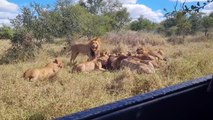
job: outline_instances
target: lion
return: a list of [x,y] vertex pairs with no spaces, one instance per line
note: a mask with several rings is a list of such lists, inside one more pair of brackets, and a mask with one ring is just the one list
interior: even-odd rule
[[[70,63],[73,63],[78,55],[80,53],[84,54],[88,56],[88,61],[95,59],[99,54],[100,46],[100,38],[95,37],[95,38],[92,39],[89,43],[85,44],[75,44],[68,47],[68,51],[71,51],[71,54]],[[67,49],[65,46],[64,49]]]
[[136,49],[136,53],[139,54],[148,54],[149,50],[147,48],[143,47],[140,47]]
[[115,54],[110,54],[108,59],[107,63],[106,67],[107,65],[107,69],[113,70],[116,69],[115,63],[118,58],[119,57]]
[[155,57],[160,60],[164,60],[164,56],[163,58],[164,53],[162,49],[156,49],[158,50],[150,51],[149,50],[149,54]]
[[108,69],[108,65],[109,55],[107,51],[105,50],[101,52],[100,51],[100,55],[97,59],[101,62],[102,66],[102,68],[107,69]]
[[23,75],[24,80],[25,79],[28,79],[29,81],[34,80],[38,80],[38,79],[42,80],[45,79],[49,79],[55,76],[64,65],[62,61],[57,59],[56,59],[50,63],[46,64],[43,68],[31,68],[25,71]]
[[151,63],[154,67],[155,68],[160,68],[160,64],[159,60],[142,60],[139,62],[146,64],[147,64]]
[[164,56],[163,58],[164,53],[162,49],[157,49],[153,51],[148,49],[144,47],[139,47],[139,49],[138,47],[136,51],[138,55],[138,57],[139,57],[144,60],[155,60],[156,58],[160,60],[165,60]]
[[131,69],[129,70],[136,71],[138,71],[136,72],[140,74],[142,73],[146,73],[148,74],[155,73],[155,70],[153,64],[151,62],[143,63],[142,64],[141,60],[133,57],[129,57],[127,58],[122,60],[120,64],[121,68],[125,68],[126,67]]
[[109,57],[107,63],[107,68],[111,70],[118,70],[120,68],[120,64],[121,60],[122,60],[132,55],[129,51],[126,55],[124,52],[118,52],[120,53],[115,53],[109,54]]
[[93,59],[93,60],[85,62],[79,64],[74,66],[72,70],[72,72],[89,72],[95,70],[99,70],[104,71],[106,70],[102,68],[102,66],[101,61],[100,61],[97,59]]

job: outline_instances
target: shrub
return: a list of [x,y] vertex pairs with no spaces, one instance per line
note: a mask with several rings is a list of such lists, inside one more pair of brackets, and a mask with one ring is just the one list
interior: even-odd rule
[[13,38],[11,40],[12,45],[1,58],[0,60],[0,64],[7,64],[21,61],[25,61],[36,58],[35,57],[38,52],[38,48],[41,47],[41,44],[37,42],[37,41],[33,39],[33,36],[31,32],[28,32],[24,30],[17,30],[19,31],[15,32]]
[[10,27],[6,26],[2,26],[1,28],[0,26],[0,39],[11,39],[13,35],[13,31]]

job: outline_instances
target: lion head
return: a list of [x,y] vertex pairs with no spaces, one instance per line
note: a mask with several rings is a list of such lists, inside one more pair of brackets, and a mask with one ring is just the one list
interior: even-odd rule
[[104,50],[100,52],[100,56],[96,59],[102,63],[102,67],[106,69],[107,67],[109,56],[108,52],[105,50]]
[[100,47],[100,38],[93,38],[90,42],[89,44],[91,49],[93,52],[98,51],[99,51]]
[[158,53],[161,55],[164,55],[165,54],[163,50],[164,49],[159,48],[157,52]]
[[104,50],[100,52],[100,57],[110,56],[109,55],[109,53],[105,50]]
[[139,54],[145,54],[149,52],[149,50],[147,48],[143,47],[139,47],[138,49],[137,47],[136,53]]

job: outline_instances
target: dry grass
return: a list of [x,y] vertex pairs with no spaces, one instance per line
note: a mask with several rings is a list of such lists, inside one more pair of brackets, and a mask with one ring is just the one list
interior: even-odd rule
[[10,42],[9,40],[0,40],[0,47],[1,45],[0,50],[0,56],[3,55],[6,50],[11,47]]
[[110,50],[118,51],[122,52],[133,51],[135,50],[137,46],[145,46],[143,45],[150,46],[148,45],[155,46],[164,45],[166,44],[166,40],[161,35],[152,33],[139,32],[131,31],[122,31],[120,32],[114,33],[116,32],[111,32],[102,37],[104,43],[106,44],[110,44],[114,45],[105,47],[109,49],[109,47],[113,49]]
[[[213,73],[213,43],[211,40],[203,42],[188,42],[187,44],[175,45],[166,44],[164,38],[160,38],[159,43],[163,41],[163,44],[147,45],[151,48],[163,48],[169,61],[161,67],[156,73],[151,75],[141,74],[141,75],[134,73],[127,69],[119,71],[109,72],[102,72],[98,71],[90,73],[69,73],[71,67],[67,66],[69,58],[63,55],[60,55],[60,52],[63,47],[63,43],[57,42],[57,44],[46,44],[43,49],[38,58],[30,62],[22,62],[15,64],[0,65],[0,118],[10,120],[19,120],[31,118],[35,118],[39,119],[44,118],[50,119],[83,110],[115,101],[138,94],[144,93],[171,85],[201,76]],[[31,82],[25,80],[21,77],[24,71],[29,68],[42,66],[52,59],[57,56],[65,62],[65,68],[60,71],[57,77],[52,80],[35,81]],[[110,42],[107,42],[103,40],[102,49],[112,50],[116,48],[114,41]],[[0,41],[0,56],[7,49],[9,45],[7,41]],[[125,40],[119,43],[123,50],[129,49],[135,43],[129,44]],[[83,56],[79,55],[77,59],[79,61],[83,61],[85,60]],[[134,51],[137,46],[141,46],[142,44],[137,45],[132,48]],[[144,36],[144,32],[141,36]],[[119,38],[123,40],[123,37]]]

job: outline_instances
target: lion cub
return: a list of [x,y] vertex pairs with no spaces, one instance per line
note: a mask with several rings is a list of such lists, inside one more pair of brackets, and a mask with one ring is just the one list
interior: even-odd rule
[[48,79],[53,77],[58,73],[61,68],[63,68],[63,62],[57,59],[56,59],[50,63],[46,64],[43,68],[33,68],[29,69],[24,72],[23,77],[25,79],[34,80],[41,79],[39,80],[44,79]]
[[99,70],[104,71],[106,70],[102,68],[102,64],[100,60],[96,59],[93,60],[81,63],[73,67],[72,72],[76,72],[74,71],[79,72],[89,72],[95,70]]

